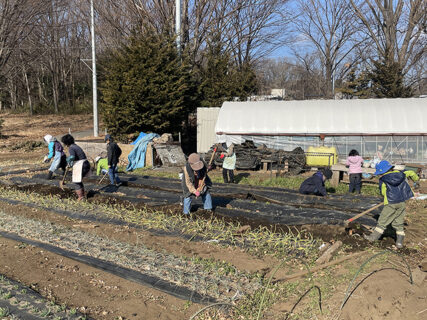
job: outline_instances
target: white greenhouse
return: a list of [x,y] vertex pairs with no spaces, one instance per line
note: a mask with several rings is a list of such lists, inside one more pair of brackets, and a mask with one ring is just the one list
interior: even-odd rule
[[[380,154],[382,158],[395,162],[420,163],[427,163],[427,99],[417,98],[408,99],[371,99],[349,100],[314,100],[292,101],[236,102],[225,102],[220,110],[210,111],[211,123],[216,122],[214,133],[209,127],[204,128],[202,121],[198,123],[198,152],[207,152],[201,149],[220,141],[231,141],[235,143],[241,143],[247,140],[252,141],[257,145],[264,143],[267,147],[289,151],[299,146],[306,151],[309,146],[335,146],[340,157],[346,157],[351,149],[356,149],[365,159]],[[204,111],[199,108],[197,113],[203,115]]]

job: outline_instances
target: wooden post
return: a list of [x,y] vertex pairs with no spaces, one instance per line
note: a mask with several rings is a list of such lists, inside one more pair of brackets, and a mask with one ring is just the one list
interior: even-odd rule
[[331,185],[335,187],[337,187],[339,185],[340,177],[340,170],[334,170],[332,171],[333,173],[331,181]]

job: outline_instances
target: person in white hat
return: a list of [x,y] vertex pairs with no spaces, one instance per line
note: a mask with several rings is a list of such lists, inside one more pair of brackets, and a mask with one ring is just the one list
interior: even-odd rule
[[62,144],[54,137],[52,135],[46,134],[43,139],[48,146],[49,153],[45,156],[43,162],[47,163],[53,159],[52,163],[48,171],[47,179],[53,179],[53,173],[60,167],[64,173],[67,164],[66,162],[66,158]]
[[207,174],[207,167],[205,163],[197,153],[192,153],[188,158],[186,165],[183,169],[184,176],[182,180],[182,186],[184,198],[183,201],[183,214],[189,214],[191,209],[192,198],[193,196],[197,198],[201,196],[203,201],[205,210],[212,210],[212,199],[209,190],[212,186],[212,182]]
[[97,169],[96,174],[99,176],[102,172],[102,174],[106,174],[107,173],[109,168],[108,163],[108,159],[106,158],[102,158],[101,156],[97,156],[95,159]]

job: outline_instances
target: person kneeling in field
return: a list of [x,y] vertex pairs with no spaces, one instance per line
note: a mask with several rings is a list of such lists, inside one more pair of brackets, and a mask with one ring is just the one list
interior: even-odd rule
[[49,169],[47,179],[51,180],[53,177],[53,173],[60,167],[65,174],[66,165],[67,165],[66,161],[66,157],[64,152],[63,147],[60,142],[58,142],[56,138],[48,134],[44,136],[44,140],[48,147],[49,153],[45,156],[43,162],[48,163],[52,159],[53,159],[52,163]]
[[388,225],[391,225],[396,231],[396,248],[402,248],[405,234],[404,229],[404,220],[406,205],[405,201],[413,197],[414,194],[406,179],[410,178],[415,182],[419,180],[419,178],[415,172],[410,170],[405,171],[393,170],[394,167],[387,161],[383,160],[376,165],[376,171],[374,175],[380,176],[379,183],[380,192],[384,197],[384,207],[380,215],[376,226],[374,230],[369,236],[365,235],[364,238],[371,242],[378,240],[381,237]]
[[205,210],[212,210],[212,199],[209,190],[213,184],[207,174],[207,167],[204,161],[200,157],[197,153],[192,153],[189,157],[185,167],[183,167],[183,171],[184,175],[182,181],[182,187],[184,196],[183,205],[183,214],[189,214],[191,208],[192,196],[195,196],[197,198],[201,196],[203,201]]
[[86,157],[85,153],[79,146],[75,144],[74,138],[69,134],[67,134],[60,139],[68,148],[69,156],[66,160],[67,160],[68,167],[72,168],[72,182],[75,183],[76,187],[75,191],[78,197],[78,201],[84,200],[85,194],[82,179],[89,174],[90,170],[90,164]]
[[99,176],[102,172],[102,174],[106,174],[107,173],[109,168],[108,165],[108,160],[107,158],[103,158],[100,156],[99,156],[95,158],[96,168],[96,174]]
[[314,175],[305,180],[301,185],[299,191],[299,193],[308,195],[327,196],[327,190],[326,192],[325,182],[326,180],[331,178],[332,176],[332,172],[331,170],[326,168],[327,169],[322,169],[317,171]]

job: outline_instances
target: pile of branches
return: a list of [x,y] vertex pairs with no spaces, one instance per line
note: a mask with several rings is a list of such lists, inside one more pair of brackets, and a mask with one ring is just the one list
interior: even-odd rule
[[[275,168],[284,169],[286,161],[290,172],[296,174],[302,171],[306,163],[306,160],[304,152],[302,148],[298,147],[291,151],[285,151],[268,148],[264,145],[256,147],[252,141],[247,141],[242,144],[233,146],[236,154],[236,169],[246,170],[259,169],[262,163],[262,160],[271,161],[273,170]],[[222,150],[219,144],[213,162],[217,166],[222,166],[223,161],[220,156]],[[208,163],[211,158],[213,150],[218,146],[214,144],[205,156],[205,161]]]

